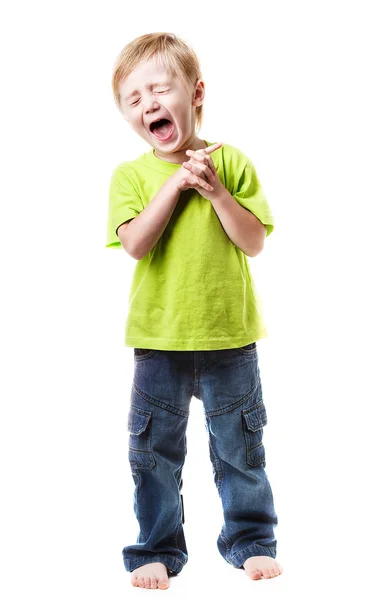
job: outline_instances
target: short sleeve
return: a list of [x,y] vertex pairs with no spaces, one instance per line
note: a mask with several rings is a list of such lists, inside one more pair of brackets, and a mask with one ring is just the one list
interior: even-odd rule
[[274,229],[274,218],[260,182],[254,165],[251,160],[247,158],[246,164],[237,163],[240,168],[239,175],[235,177],[234,188],[232,195],[242,206],[254,214],[266,227],[266,236],[270,235]]
[[129,177],[129,172],[124,171],[121,167],[117,167],[113,172],[110,183],[106,239],[106,243],[105,247],[118,248],[122,248],[117,232],[118,227],[126,221],[136,217],[142,211],[143,207],[140,197],[136,190],[132,177]]

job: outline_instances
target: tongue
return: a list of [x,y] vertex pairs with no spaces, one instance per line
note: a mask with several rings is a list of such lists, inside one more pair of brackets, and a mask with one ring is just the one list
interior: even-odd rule
[[158,127],[156,127],[153,132],[156,137],[161,138],[165,138],[169,136],[171,132],[174,127],[173,123],[169,122],[168,122]]

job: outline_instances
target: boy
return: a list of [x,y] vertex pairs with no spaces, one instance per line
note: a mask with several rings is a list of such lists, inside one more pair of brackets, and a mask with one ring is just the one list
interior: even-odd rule
[[111,177],[106,247],[124,248],[137,261],[130,293],[124,344],[134,349],[134,374],[128,418],[130,467],[135,484],[134,509],[140,528],[137,543],[123,548],[124,567],[131,573],[131,585],[153,589],[167,589],[169,574],[178,574],[189,559],[183,529],[184,518],[181,475],[186,453],[186,433],[191,397],[195,397],[203,401],[213,471],[224,512],[224,522],[217,544],[222,557],[235,568],[243,568],[252,579],[275,577],[283,571],[276,559],[276,541],[272,530],[277,524],[272,492],[265,470],[265,450],[262,441],[263,427],[267,422],[259,371],[256,341],[267,336],[261,313],[261,305],[250,273],[246,256],[256,256],[263,248],[264,240],[274,229],[273,218],[252,162],[238,148],[222,143],[210,143],[197,137],[195,126],[201,126],[204,85],[196,55],[187,44],[173,34],[153,33],[135,39],[123,49],[116,62],[113,74],[113,91],[118,108],[130,125],[152,148],[134,160],[118,164]]

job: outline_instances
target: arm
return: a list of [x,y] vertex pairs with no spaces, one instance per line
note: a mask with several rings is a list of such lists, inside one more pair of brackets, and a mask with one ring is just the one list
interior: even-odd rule
[[176,206],[180,193],[177,187],[173,185],[173,181],[169,177],[161,187],[158,192],[145,208],[133,219],[127,223],[122,224],[118,229],[117,234],[123,246],[131,256],[137,260],[141,259],[148,254],[158,241],[162,235]]
[[246,209],[238,203],[224,186],[222,186],[221,192],[211,199],[213,207],[217,214],[226,233],[233,243],[241,249],[243,253],[250,257],[254,257],[262,251],[266,234],[266,227],[253,213]]

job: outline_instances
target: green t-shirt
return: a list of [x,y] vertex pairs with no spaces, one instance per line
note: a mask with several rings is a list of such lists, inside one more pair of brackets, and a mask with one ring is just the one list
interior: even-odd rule
[[[212,204],[191,187],[179,195],[178,202],[161,237],[151,251],[136,264],[129,297],[129,307],[125,330],[125,346],[164,350],[216,350],[240,347],[268,336],[263,320],[261,303],[249,269],[248,258],[228,237]],[[164,183],[182,165],[158,159],[152,149],[134,160],[121,163],[113,171],[110,185],[106,247],[123,249],[116,232],[122,223],[137,216],[148,204]],[[266,234],[270,235],[274,228],[274,220],[253,164],[239,149],[225,143],[210,155],[221,182],[241,205],[253,213],[267,228]],[[214,144],[204,140],[208,146]]]

